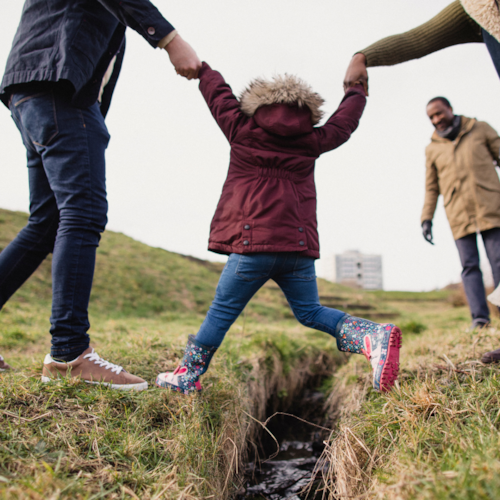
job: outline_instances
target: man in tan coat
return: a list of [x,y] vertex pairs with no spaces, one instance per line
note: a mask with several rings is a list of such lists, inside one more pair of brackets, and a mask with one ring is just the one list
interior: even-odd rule
[[432,244],[432,220],[439,195],[443,195],[445,209],[460,256],[463,269],[462,278],[472,317],[472,328],[486,326],[489,322],[489,313],[480,266],[476,235],[481,234],[492,269],[495,286],[500,283],[500,182],[495,168],[499,159],[500,145],[500,138],[495,130],[486,123],[462,116],[455,115],[449,101],[442,97],[436,97],[427,104],[427,113],[435,129],[430,142],[426,149],[426,195],[421,219],[424,238]]

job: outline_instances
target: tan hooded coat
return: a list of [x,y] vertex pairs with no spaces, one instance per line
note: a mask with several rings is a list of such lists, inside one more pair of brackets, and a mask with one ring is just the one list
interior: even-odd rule
[[498,0],[460,0],[461,3],[464,9],[477,23],[499,41],[500,41],[500,13]]
[[432,220],[439,195],[443,194],[445,211],[455,240],[476,232],[500,227],[500,183],[495,167],[495,162],[499,160],[500,138],[495,130],[489,124],[470,118],[462,117],[461,129],[455,141],[441,138],[435,131],[426,150],[426,187],[425,200],[421,220]]

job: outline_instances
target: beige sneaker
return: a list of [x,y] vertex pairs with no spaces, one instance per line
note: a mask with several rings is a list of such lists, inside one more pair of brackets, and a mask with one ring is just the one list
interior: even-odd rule
[[73,378],[79,378],[86,383],[95,384],[102,384],[110,387],[114,389],[127,390],[145,390],[148,386],[147,382],[141,378],[128,373],[120,366],[109,362],[103,359],[96,353],[91,346],[73,361],[67,363],[63,362],[57,362],[49,355],[45,356],[41,381],[45,383],[49,382],[56,378],[69,376]]
[[11,367],[5,362],[3,357],[0,354],[0,372],[3,372],[11,369]]
[[500,307],[500,284],[494,291],[487,296],[488,301],[494,305],[498,307]]

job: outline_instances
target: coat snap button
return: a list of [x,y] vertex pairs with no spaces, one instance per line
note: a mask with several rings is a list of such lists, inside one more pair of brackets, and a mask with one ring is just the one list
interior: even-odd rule
[[304,246],[305,242],[304,244],[304,241],[300,240],[302,241],[299,241],[299,245],[302,246]]
[[154,27],[149,27],[148,30],[147,29],[149,35],[153,36],[155,33],[156,32]]
[[250,225],[246,224],[244,227],[245,230],[249,230],[250,229]]
[[298,230],[299,232],[303,232],[303,228],[301,227],[299,227]]
[[243,245],[247,246],[248,244],[249,246],[249,241],[247,240],[246,239],[243,243]]

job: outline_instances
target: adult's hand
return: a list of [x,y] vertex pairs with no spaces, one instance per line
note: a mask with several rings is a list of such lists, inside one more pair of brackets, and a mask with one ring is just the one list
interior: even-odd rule
[[433,241],[432,228],[432,221],[430,220],[425,220],[422,224],[422,230],[425,240],[434,245]]
[[348,89],[356,84],[360,83],[362,84],[367,96],[368,94],[368,75],[366,65],[366,59],[365,55],[361,53],[357,53],[352,58],[347,70],[344,80],[344,90],[347,91]]
[[178,74],[185,77],[189,80],[197,78],[201,66],[201,62],[193,48],[177,34],[174,38],[165,48],[169,55],[170,60]]

